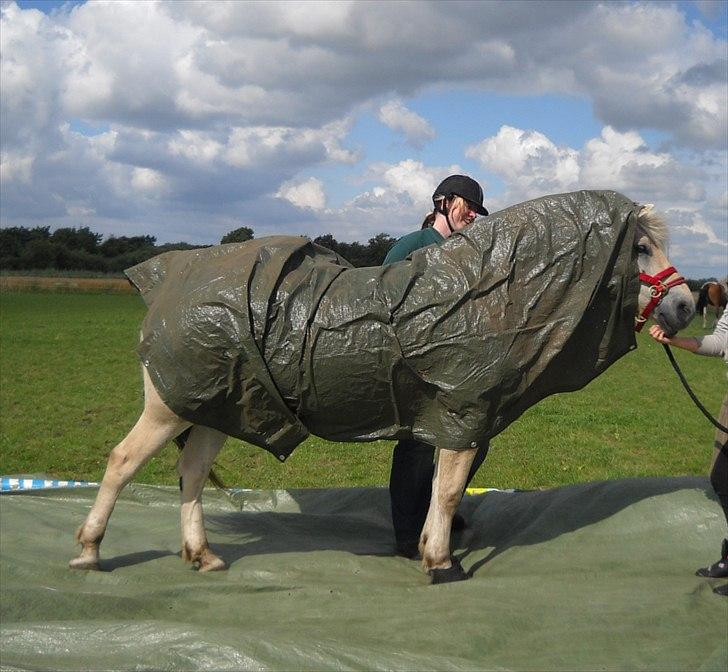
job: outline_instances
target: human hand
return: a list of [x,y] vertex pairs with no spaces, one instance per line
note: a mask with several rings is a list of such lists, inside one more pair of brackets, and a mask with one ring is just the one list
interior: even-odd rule
[[655,340],[660,343],[670,345],[672,340],[668,337],[667,337],[663,329],[658,325],[652,325],[649,330],[650,336]]

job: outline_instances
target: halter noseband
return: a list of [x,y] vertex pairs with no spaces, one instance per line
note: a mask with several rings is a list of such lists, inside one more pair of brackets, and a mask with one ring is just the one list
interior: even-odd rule
[[671,281],[666,283],[661,282],[666,278],[678,272],[671,265],[653,276],[646,273],[640,272],[639,277],[641,283],[649,286],[651,299],[642,312],[636,319],[635,331],[640,332],[644,324],[653,311],[662,300],[668,293],[670,288],[674,287],[681,284],[686,284],[686,281],[681,275]]

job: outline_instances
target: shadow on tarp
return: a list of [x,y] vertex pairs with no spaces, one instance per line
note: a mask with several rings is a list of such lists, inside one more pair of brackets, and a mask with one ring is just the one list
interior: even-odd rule
[[[463,562],[474,551],[489,548],[490,552],[471,566],[468,571],[475,573],[486,563],[512,547],[540,544],[602,521],[641,501],[685,489],[701,489],[709,499],[717,501],[710,485],[701,477],[638,478],[580,484],[542,491],[508,492],[495,491],[465,497],[460,508],[468,523],[469,528],[453,537],[457,557]],[[217,550],[229,564],[247,555],[275,553],[321,551],[344,551],[355,554],[385,556],[394,554],[394,540],[389,519],[389,494],[385,488],[346,489],[304,489],[286,491],[295,504],[295,512],[256,510],[207,515],[208,526],[226,535],[245,535],[256,539],[242,544],[217,545]],[[281,532],[299,528],[302,534],[292,537]],[[245,501],[245,492],[236,496],[240,502]]]

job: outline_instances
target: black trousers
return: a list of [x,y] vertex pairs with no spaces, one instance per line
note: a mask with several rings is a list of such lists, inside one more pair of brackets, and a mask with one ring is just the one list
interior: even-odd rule
[[710,475],[710,480],[716,494],[717,495],[728,525],[728,443],[723,445],[714,462]]
[[[415,542],[419,537],[429,508],[434,470],[434,446],[414,440],[400,440],[394,450],[389,485],[393,525],[397,543]],[[465,486],[470,482],[487,455],[489,444],[478,448]]]
[[[727,523],[728,525],[728,435],[720,430],[716,430],[715,439],[715,455],[710,475],[710,480],[722,508]],[[719,421],[723,426],[728,426],[728,393],[723,401],[719,415]]]

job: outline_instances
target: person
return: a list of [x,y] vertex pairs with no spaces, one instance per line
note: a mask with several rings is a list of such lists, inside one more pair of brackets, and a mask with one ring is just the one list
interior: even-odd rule
[[[713,356],[722,356],[728,365],[728,311],[725,311],[717,323],[712,334],[701,337],[667,337],[661,326],[653,325],[650,329],[650,335],[660,343],[678,347],[700,355]],[[713,461],[710,473],[710,482],[718,498],[728,526],[728,434],[716,428]],[[709,566],[698,569],[695,575],[711,578],[728,578],[728,537],[722,541],[720,559]],[[719,414],[719,423],[728,428],[728,393],[725,394]],[[718,594],[728,597],[728,583],[713,589]]]
[[[434,446],[413,439],[399,440],[394,450],[389,485],[391,510],[397,553],[412,559],[418,552],[418,541],[429,507],[434,469]],[[439,244],[471,223],[477,215],[489,215],[483,204],[483,190],[475,180],[465,175],[451,175],[441,182],[432,196],[434,208],[425,218],[420,229],[400,238],[390,250],[383,261],[384,265],[403,260],[416,250],[435,244]],[[478,449],[468,477],[468,483],[486,457],[488,449],[487,444]],[[463,518],[457,513],[453,521],[453,529],[462,529],[465,525]]]

